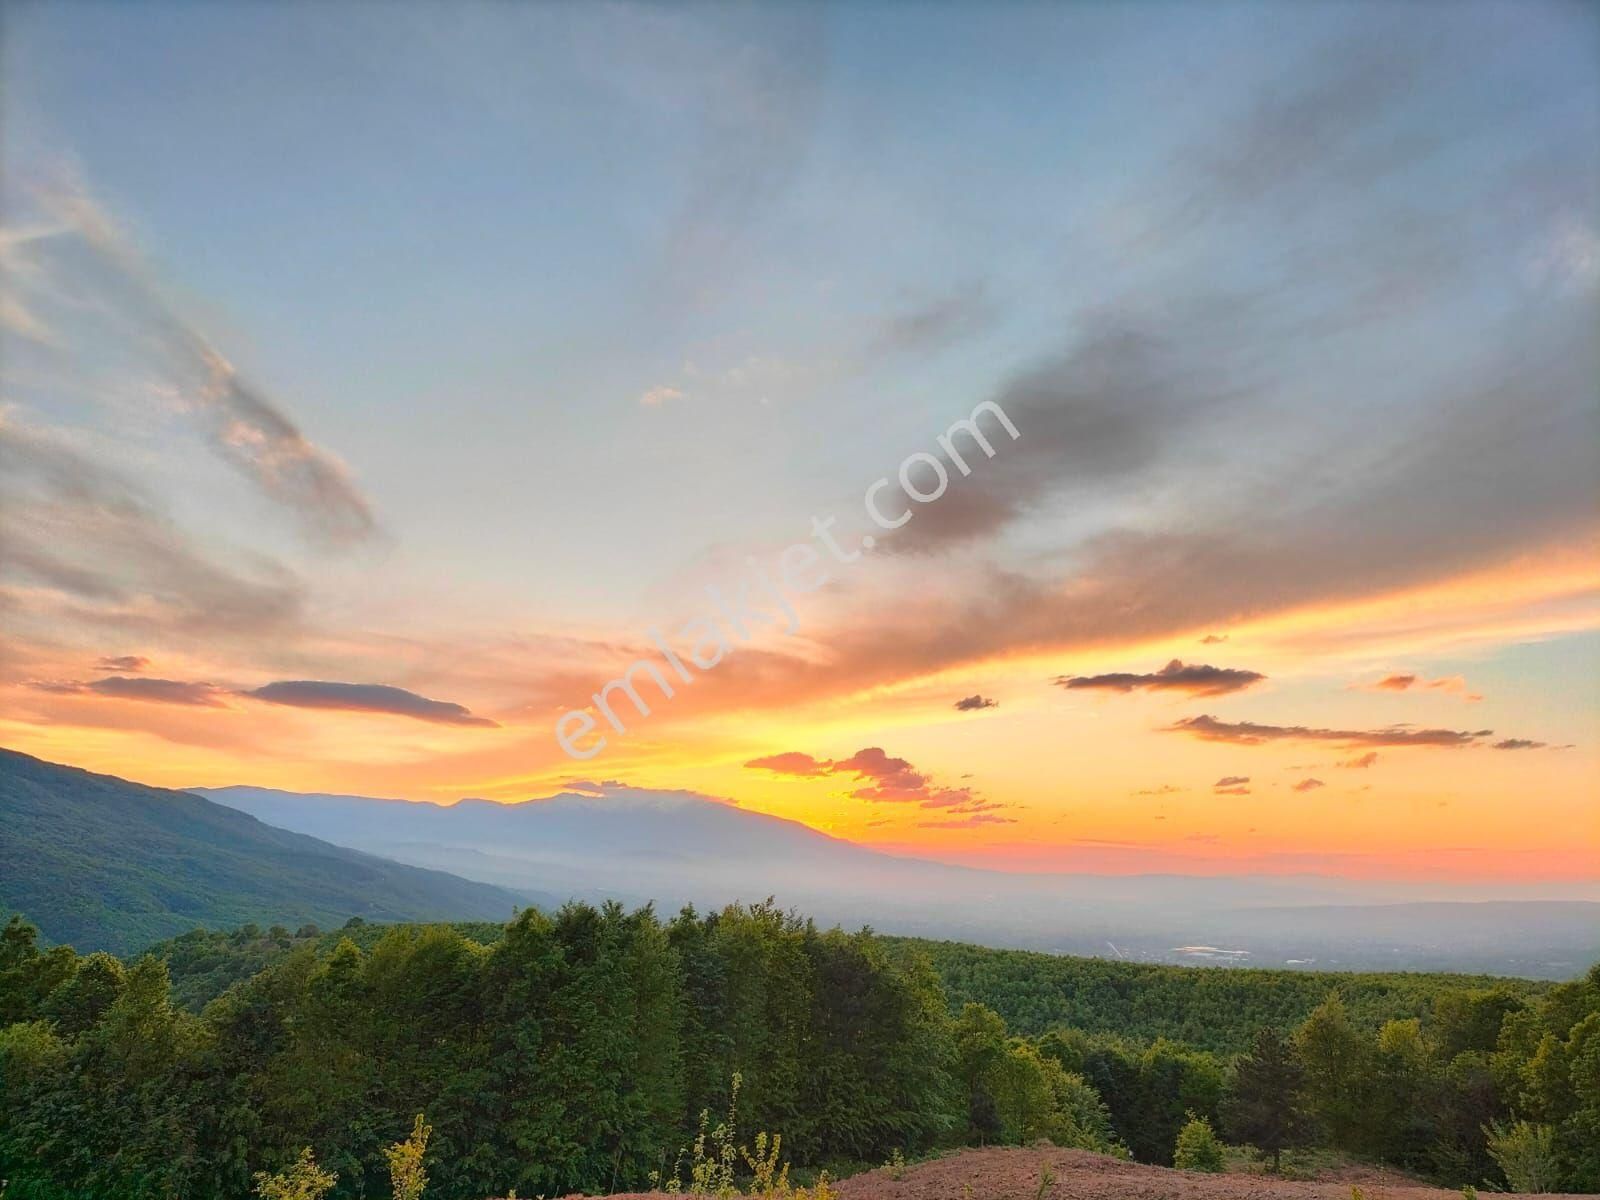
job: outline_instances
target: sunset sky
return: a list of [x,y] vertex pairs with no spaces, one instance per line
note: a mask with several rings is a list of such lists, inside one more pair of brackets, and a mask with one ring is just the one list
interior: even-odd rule
[[[383,6],[15,5],[6,11],[0,201],[0,745],[166,787],[239,784],[417,799],[528,799],[581,779],[702,793],[884,848],[1018,870],[1338,873],[1359,877],[1600,886],[1600,17],[1592,4],[1354,5]],[[793,601],[797,632],[768,625],[665,698],[582,762],[558,745],[555,722],[636,661],[698,617],[830,517],[840,546],[878,545]],[[869,522],[862,493],[987,400],[1018,428],[925,506],[880,493],[913,519],[891,534]]]

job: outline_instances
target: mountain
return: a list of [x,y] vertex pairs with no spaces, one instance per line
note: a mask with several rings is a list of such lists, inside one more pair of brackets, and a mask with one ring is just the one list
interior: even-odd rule
[[505,919],[534,898],[498,887],[383,859],[263,823],[246,814],[190,793],[150,787],[0,749],[0,909],[21,912],[52,941],[125,954],[196,926],[338,924],[355,915],[371,920]]
[[467,798],[453,805],[239,787],[197,789],[201,794],[277,825],[402,861],[512,888],[534,887],[564,897],[705,908],[772,897],[828,923],[871,926],[893,933],[1022,948],[1150,961],[1355,969],[1466,970],[1550,978],[1570,978],[1600,956],[1600,904],[1579,900],[1417,903],[1417,889],[1321,876],[1111,876],[1013,873],[963,867],[887,854],[693,792],[664,792],[607,785],[509,804]]

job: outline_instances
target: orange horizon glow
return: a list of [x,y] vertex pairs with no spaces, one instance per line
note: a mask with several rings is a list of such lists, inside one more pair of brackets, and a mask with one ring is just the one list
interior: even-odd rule
[[[1600,570],[1588,544],[1387,594],[1295,608],[1236,625],[1216,648],[1196,645],[1195,632],[1127,644],[997,655],[900,678],[846,691],[784,706],[744,692],[719,697],[714,676],[591,764],[565,760],[543,726],[496,714],[500,728],[471,730],[409,721],[399,742],[393,716],[323,710],[308,712],[236,701],[202,709],[78,696],[27,696],[35,713],[0,719],[0,741],[17,750],[163,787],[251,785],[448,802],[468,795],[507,803],[553,793],[571,778],[619,778],[635,788],[686,788],[891,852],[1014,871],[1330,874],[1356,878],[1579,882],[1600,879],[1600,825],[1593,802],[1599,780],[1589,744],[1511,755],[1483,747],[1384,749],[1371,771],[1334,765],[1357,756],[1347,747],[1297,742],[1247,747],[1211,745],[1161,730],[1195,712],[1264,707],[1297,723],[1380,726],[1402,723],[1501,728],[1510,736],[1545,732],[1511,727],[1521,706],[1491,692],[1481,705],[1444,692],[1373,697],[1350,689],[1388,663],[1415,661],[1417,646],[1433,657],[1466,654],[1466,678],[1502,644],[1573,636],[1600,628]],[[760,755],[789,750],[839,759],[868,744],[905,758],[939,787],[973,787],[993,808],[992,824],[934,828],[925,809],[853,799],[859,779],[777,777],[742,765]],[[1072,695],[1046,683],[1065,666],[1083,674],[1180,657],[1245,663],[1267,675],[1264,685],[1230,696]],[[1004,696],[1005,726],[950,711],[949,697],[979,690]],[[1530,824],[1506,796],[1539,787],[1545,818]],[[1215,780],[1248,775],[1242,794],[1219,795]],[[1309,796],[1292,788],[1308,778],[1318,782]],[[284,757],[277,747],[301,746],[304,756]]]

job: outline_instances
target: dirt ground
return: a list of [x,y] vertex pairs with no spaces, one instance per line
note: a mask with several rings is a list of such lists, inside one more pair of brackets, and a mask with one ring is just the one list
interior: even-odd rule
[[[842,1200],[1353,1200],[1352,1187],[1359,1187],[1362,1200],[1461,1200],[1461,1193],[1419,1184],[1405,1176],[1365,1167],[1339,1169],[1316,1181],[1293,1181],[1252,1173],[1203,1174],[1137,1164],[1083,1151],[1038,1147],[972,1149],[904,1168],[901,1179],[893,1178],[890,1168],[880,1168],[838,1182],[834,1187]],[[1054,1180],[1040,1191],[1046,1167]],[[613,1200],[653,1200],[637,1195]],[[1552,1195],[1539,1200],[1564,1200]]]
[[[899,1181],[883,1168],[844,1180],[837,1187],[843,1200],[1022,1200],[1166,1200],[1352,1200],[1352,1186],[1359,1187],[1364,1200],[1461,1200],[1461,1193],[1417,1184],[1413,1179],[1368,1168],[1345,1169],[1315,1182],[1292,1181],[1256,1174],[1204,1174],[1138,1164],[1083,1151],[1039,1147],[1028,1149],[993,1148],[970,1150],[907,1168]],[[1040,1193],[1046,1167],[1055,1179]]]

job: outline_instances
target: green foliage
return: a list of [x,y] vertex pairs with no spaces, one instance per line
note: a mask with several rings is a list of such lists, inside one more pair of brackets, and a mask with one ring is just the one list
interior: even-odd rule
[[[173,1196],[246,1196],[257,1174],[291,1180],[308,1145],[330,1177],[329,1200],[382,1195],[474,1200],[514,1187],[523,1195],[616,1191],[645,1183],[684,1147],[679,1189],[800,1200],[787,1164],[884,1162],[962,1142],[1026,1144],[1036,1140],[1190,1166],[1209,1160],[1219,1127],[1273,1157],[1316,1136],[1331,1151],[1392,1163],[1446,1182],[1600,1190],[1600,972],[1535,993],[1471,985],[1374,1024],[1359,1015],[1351,985],[1305,1008],[1305,1020],[1286,1038],[1265,1027],[1237,1058],[1155,1036],[1132,1001],[1127,1032],[1059,1028],[1023,1038],[990,1006],[971,1002],[952,1015],[931,957],[915,944],[823,929],[768,904],[659,920],[651,909],[570,905],[550,915],[528,910],[507,925],[387,926],[353,920],[335,932],[259,928],[183,935],[135,962],[41,946],[33,927],[14,919],[0,935],[0,1178],[29,1200],[168,1200]],[[1277,975],[1233,970],[1228,987],[1277,988]],[[1397,977],[1394,994],[1417,999],[1413,977]],[[1269,1011],[1279,1000],[1244,997],[1244,1007]],[[739,1138],[735,1113],[747,1128],[784,1132]]]
[[1064,1063],[1077,1063],[1083,1076],[1103,1100],[1109,1112],[1111,1127],[1137,1160],[1168,1165],[1178,1132],[1190,1110],[1215,1121],[1225,1086],[1224,1064],[1216,1056],[1162,1039],[1146,1046],[1115,1037],[1069,1038],[1041,1039],[1041,1049],[1060,1055]]
[[[946,1004],[927,968],[888,960],[872,935],[825,931],[765,904],[661,922],[651,909],[570,905],[550,917],[529,909],[503,929],[353,925],[335,934],[250,930],[174,940],[171,957],[211,980],[235,974],[235,961],[265,961],[195,1013],[173,1003],[166,960],[148,956],[126,967],[108,957],[43,950],[20,922],[0,942],[0,990],[19,1020],[0,1031],[0,1172],[22,1194],[147,1200],[177,1195],[244,1196],[255,1172],[285,1171],[308,1144],[337,1182],[334,1198],[384,1194],[416,1196],[424,1147],[429,1200],[473,1200],[514,1187],[525,1195],[607,1191],[642,1183],[696,1132],[690,1113],[730,1110],[729,1078],[746,1072],[738,1107],[753,1127],[785,1130],[744,1148],[727,1136],[728,1175],[750,1176],[775,1195],[789,1186],[779,1151],[813,1165],[930,1147],[956,1124]],[[419,1107],[432,1117],[431,1130],[414,1124]]]
[[1312,1011],[1295,1034],[1295,1047],[1303,1072],[1303,1095],[1307,1111],[1329,1144],[1357,1151],[1367,1150],[1374,1137],[1369,1121],[1375,1080],[1372,1040],[1353,1027],[1339,993],[1332,994]]
[[[893,949],[925,955],[937,973],[955,1013],[971,1001],[993,1008],[1013,1032],[1034,1038],[1062,1028],[1146,1043],[1162,1038],[1223,1055],[1246,1051],[1260,1027],[1295,1028],[1332,992],[1339,991],[1352,1025],[1369,1036],[1390,1019],[1431,1018],[1439,998],[1475,988],[1498,998],[1476,1005],[1490,1009],[1548,992],[1555,984],[1438,973],[1341,973],[1225,967],[1166,966],[908,939],[885,939]],[[1464,1014],[1463,1039],[1480,1040],[1492,1019],[1481,1012],[1478,1024]]]
[[1261,1029],[1249,1053],[1240,1058],[1235,1065],[1227,1120],[1233,1139],[1248,1144],[1271,1156],[1274,1170],[1279,1168],[1283,1149],[1302,1143],[1306,1135],[1306,1123],[1301,1105],[1305,1072],[1292,1043],[1282,1037],[1274,1028]]
[[1533,1124],[1523,1119],[1508,1126],[1497,1122],[1489,1126],[1488,1143],[1490,1154],[1501,1169],[1511,1190],[1524,1193],[1547,1193],[1554,1190],[1560,1174],[1555,1151],[1554,1129],[1550,1126]]
[[1190,1113],[1176,1140],[1172,1164],[1179,1169],[1215,1173],[1224,1170],[1224,1149],[1208,1120]]
[[976,1142],[997,1141],[1021,1146],[1042,1137],[1061,1145],[1110,1153],[1116,1151],[1109,1116],[1096,1091],[1080,1075],[1066,1071],[1058,1060],[1043,1053],[1034,1044],[1007,1036],[1003,1020],[982,1005],[968,1004],[963,1010],[955,1025],[957,1076],[966,1097],[967,1139]]

